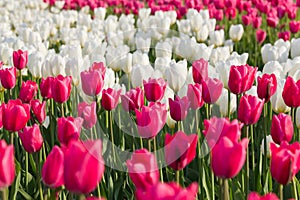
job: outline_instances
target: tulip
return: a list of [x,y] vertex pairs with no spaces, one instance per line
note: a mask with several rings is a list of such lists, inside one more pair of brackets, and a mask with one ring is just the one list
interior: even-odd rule
[[257,80],[257,94],[260,99],[264,99],[265,101],[265,103],[269,101],[272,95],[276,92],[277,86],[277,80],[275,74],[263,74],[263,75],[258,77]]
[[3,104],[1,104],[0,107],[0,130],[3,126],[2,120],[3,108]]
[[264,100],[262,100],[255,96],[249,95],[245,95],[241,97],[239,106],[238,111],[238,119],[246,125],[255,124],[259,120],[264,104]]
[[[274,143],[274,142],[271,135],[267,135],[264,139],[263,137],[261,144],[260,149],[262,153],[262,155],[265,155],[266,152],[266,155],[269,159],[270,157],[270,147],[269,149],[270,143]],[[265,152],[265,148],[264,143],[266,139],[266,144],[267,144],[266,146],[267,148]]]
[[277,24],[279,23],[279,19],[276,17],[267,17],[267,22],[268,26],[273,27],[271,28],[276,28]]
[[266,34],[267,36],[266,32],[260,29],[256,31],[256,39],[259,44],[262,44],[266,38]]
[[290,38],[290,32],[288,31],[282,31],[284,32],[279,32],[278,34],[278,38],[281,39],[285,40],[283,41],[288,41]]
[[260,17],[255,17],[252,22],[252,24],[253,28],[257,29],[261,26],[262,22],[262,18]]
[[93,70],[89,69],[91,70],[81,72],[80,74],[81,78],[81,82],[83,91],[86,95],[91,96],[95,96],[99,94],[102,89],[104,82],[104,80],[101,73],[100,74],[99,70]]
[[64,182],[66,189],[72,192],[77,193],[89,193],[93,191],[97,186],[102,178],[105,168],[103,159],[101,155],[102,151],[102,144],[100,140],[93,140],[95,141],[90,140],[82,142],[73,140],[70,143],[64,155]]
[[99,72],[103,80],[104,80],[106,72],[106,68],[103,62],[94,62],[90,68],[89,67],[90,72],[91,70],[95,70]]
[[222,92],[223,87],[223,83],[218,79],[214,78],[215,79],[209,78],[205,81],[203,79],[201,83],[202,85],[202,94],[203,100],[207,103],[212,104],[216,102],[219,98]]
[[271,129],[271,134],[272,138],[275,143],[279,144],[283,141],[285,141],[290,142],[292,139],[294,130],[293,123],[291,116],[283,113],[281,113],[277,116],[278,115],[273,115]]
[[288,76],[286,79],[286,82],[285,82],[282,94],[283,99],[286,105],[290,107],[296,107],[300,106],[300,81],[299,79],[296,83],[292,77]]
[[229,35],[231,39],[235,42],[236,42],[240,41],[243,35],[244,31],[244,29],[242,25],[240,24],[236,25],[231,25],[229,31]]
[[166,87],[166,83],[162,78],[156,79],[149,78],[148,81],[148,82],[144,80],[143,82],[145,93],[146,99],[149,101],[159,101],[163,98]]
[[18,100],[9,100],[7,104],[2,104],[2,121],[4,129],[5,129],[11,132],[15,132],[20,130],[23,129],[30,118],[30,105],[26,104],[22,104],[21,100],[17,99]]
[[209,37],[210,37],[211,44],[214,44],[216,46],[221,46],[223,44],[225,39],[224,38],[224,31],[222,28],[221,30],[213,31],[209,33]]
[[31,127],[27,127],[29,126],[24,127],[23,130],[18,132],[18,134],[22,142],[22,144],[26,152],[31,153],[38,152],[41,148],[43,144],[43,138],[41,134],[39,126],[36,124],[35,124]]
[[242,17],[242,21],[245,26],[246,24],[246,26],[251,24],[252,20],[252,18],[251,17],[247,15],[243,15]]
[[22,84],[19,95],[19,99],[21,99],[23,103],[28,103],[36,96],[38,89],[38,84],[37,86],[36,82],[28,80],[29,81],[23,82],[22,83]]
[[288,144],[288,142],[284,141],[278,146],[273,143],[270,144],[271,154],[271,161],[270,168],[272,177],[279,183],[283,185],[285,185],[290,182],[293,178],[298,172],[300,168],[300,156],[299,158],[300,152],[300,145],[297,141],[292,144]]
[[236,176],[244,165],[246,158],[246,151],[248,144],[249,140],[246,138],[244,139],[240,142],[235,142],[230,139],[226,136],[220,138],[220,141],[216,144],[212,150],[211,155],[211,166],[213,171],[215,175],[221,178],[232,178]]
[[21,70],[26,67],[28,60],[28,53],[27,51],[17,50],[19,51],[14,51],[13,54],[13,61],[14,67],[18,69],[19,70]]
[[300,29],[300,21],[290,21],[289,24],[290,32],[294,34],[298,33]]
[[143,80],[146,80],[150,78],[154,72],[154,70],[150,64],[144,65],[139,64],[135,64],[132,69],[131,74],[131,82],[133,87],[139,87],[143,85]]
[[47,77],[46,79],[42,78],[40,85],[40,91],[43,98],[48,99],[52,98],[52,89],[51,87],[53,83],[54,78],[52,77]]
[[231,92],[235,94],[240,94],[245,92],[249,90],[252,86],[254,82],[256,71],[257,73],[257,68],[255,68],[246,64],[247,65],[235,66],[231,66],[229,75],[228,86]]
[[118,104],[120,95],[121,93],[121,89],[117,91],[111,88],[106,89],[108,90],[104,89],[102,92],[102,95],[101,106],[106,110],[110,111],[114,109],[115,109]]
[[187,75],[187,61],[185,60],[181,61],[180,60],[177,64],[175,61],[171,61],[169,65],[170,66],[166,68],[165,72],[165,76],[168,84],[171,89],[176,93],[180,90],[186,81]]
[[12,145],[7,145],[5,141],[4,140],[0,140],[0,189],[4,189],[12,184],[14,180],[15,176],[15,171],[14,152],[14,146]]
[[259,194],[255,192],[251,192],[248,196],[247,200],[279,200],[279,198],[275,195],[277,194],[271,193],[265,194],[264,196],[260,196]]
[[166,162],[168,166],[175,170],[180,170],[184,168],[195,158],[196,154],[196,149],[198,138],[199,137],[195,134],[186,135],[183,131],[179,131],[172,135],[171,135],[167,133],[165,137],[165,156]]
[[227,19],[231,20],[235,19],[237,12],[236,8],[232,7],[228,8],[225,10],[225,15],[227,18]]
[[199,83],[200,84],[202,80],[206,80],[208,77],[208,61],[207,61],[202,58],[199,60],[194,61],[192,65],[192,69],[193,79],[195,83]]
[[42,179],[45,184],[51,188],[57,188],[63,185],[64,183],[64,154],[62,150],[58,146],[54,146],[49,154],[46,159],[45,163],[43,164],[42,171]]
[[295,39],[293,38],[291,42],[291,57],[294,58],[298,56],[300,56],[300,52],[299,48],[300,42],[300,38]]
[[121,95],[121,101],[123,109],[128,112],[129,111],[133,111],[136,109],[140,109],[144,104],[144,93],[142,89],[138,87],[139,88],[133,89],[132,89],[126,93],[124,94],[126,95]]
[[36,118],[41,125],[44,121],[46,117],[46,103],[44,100],[42,103],[38,100],[31,100],[30,102],[30,106],[33,113]]
[[240,123],[236,120],[231,121],[227,118],[222,118],[212,117],[212,118],[208,120],[204,120],[204,125],[205,129],[203,130],[203,134],[204,134],[209,146],[211,149],[219,142],[221,138],[226,136],[228,138],[232,141],[236,143],[237,143],[241,135],[241,129],[243,125],[244,124]]
[[138,130],[139,133],[141,137],[146,138],[154,138],[163,127],[166,122],[167,112],[166,107],[165,105],[158,102],[156,103],[152,103],[151,102],[149,106],[143,106],[140,111],[136,109],[135,110],[136,118],[136,122]]
[[90,129],[96,124],[97,120],[96,106],[96,102],[92,102],[90,105],[85,102],[82,102],[78,104],[78,117],[81,117],[83,120],[83,127],[86,129]]
[[197,83],[195,84],[189,84],[188,87],[187,96],[190,103],[190,107],[195,110],[202,107],[204,103],[204,101],[202,97],[202,85]]
[[0,77],[1,85],[6,89],[11,89],[15,87],[16,83],[16,68],[13,67],[9,68],[1,68],[1,63],[0,65]]
[[129,175],[137,190],[146,190],[150,187],[155,185],[158,184],[159,180],[159,173],[156,159],[154,154],[153,154],[145,149],[140,149],[133,152],[131,159],[126,161],[127,168],[128,168]]
[[197,195],[198,189],[198,184],[196,183],[192,183],[189,187],[185,188],[181,188],[181,186],[176,183],[172,182],[168,183],[159,183],[153,186],[148,188],[146,191],[142,190],[137,190],[135,194],[135,196],[136,200],[143,200],[147,199],[160,200],[171,200],[178,199],[191,200],[195,200]]
[[277,89],[275,93],[271,98],[270,100],[272,107],[273,111],[277,113],[284,113],[289,111],[290,109],[291,108],[287,106],[284,101],[282,94],[285,83],[285,79],[278,79],[277,84]]
[[58,103],[63,103],[67,101],[70,95],[71,91],[71,89],[72,77],[68,76],[65,77],[61,75],[59,75],[53,79],[51,89],[52,96],[55,102],[56,101]]
[[170,114],[173,120],[174,119],[176,121],[181,121],[185,119],[187,115],[190,103],[188,98],[189,97],[185,96],[182,98],[181,98],[178,96],[176,96],[174,100],[170,98],[169,97]]
[[83,119],[79,117],[75,118],[71,117],[64,118],[66,117],[61,117],[63,118],[58,118],[57,125],[57,130],[58,138],[59,142],[65,145],[66,145],[72,140],[78,140],[79,137],[81,132],[81,128],[83,123]]

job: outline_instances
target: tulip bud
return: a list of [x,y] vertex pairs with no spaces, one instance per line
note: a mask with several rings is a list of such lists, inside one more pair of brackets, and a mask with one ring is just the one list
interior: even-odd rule
[[208,77],[208,61],[207,61],[202,58],[199,60],[194,61],[192,65],[192,69],[193,79],[195,83],[199,83],[200,84],[203,79],[205,81]]
[[277,194],[271,193],[265,194],[264,196],[260,196],[259,194],[255,192],[251,192],[248,196],[247,200],[279,200],[279,198],[275,195]]
[[202,107],[204,103],[204,101],[202,97],[202,85],[197,83],[195,85],[189,84],[188,87],[187,96],[189,100],[190,104],[190,107],[195,110]]
[[203,79],[201,83],[202,85],[202,94],[203,100],[207,103],[212,104],[216,102],[219,98],[222,92],[223,86],[222,82],[218,79],[214,78],[215,79],[209,78],[205,81]]
[[29,81],[23,82],[22,83],[22,84],[19,95],[19,99],[21,99],[23,103],[28,103],[36,96],[38,89],[38,84],[37,86],[36,82],[28,80]]
[[92,102],[90,105],[85,102],[82,102],[78,104],[78,117],[80,117],[84,120],[83,123],[83,127],[86,129],[90,129],[95,125],[97,121],[96,106],[96,102]]
[[170,114],[173,120],[174,119],[176,121],[182,121],[186,118],[188,111],[190,103],[188,98],[189,97],[185,96],[182,98],[181,98],[178,96],[176,96],[174,100],[170,98],[169,97]]
[[153,79],[149,78],[147,83],[144,79],[143,83],[145,92],[146,99],[149,101],[159,101],[163,98],[166,87],[166,82],[161,78],[157,79]]
[[71,88],[72,78],[71,76],[67,76],[65,77],[61,75],[59,75],[53,79],[51,89],[52,96],[55,102],[56,101],[58,103],[62,103],[66,102],[69,98],[71,93]]
[[272,95],[276,92],[277,86],[277,80],[275,75],[274,74],[268,75],[270,74],[263,74],[260,78],[260,75],[257,79],[257,94],[260,99],[265,99],[265,103],[269,101]]
[[247,95],[245,95],[241,97],[239,106],[238,111],[238,119],[246,125],[255,124],[259,119],[261,115],[262,110],[264,105],[264,100],[262,100],[255,96]]
[[289,26],[291,33],[293,33],[294,34],[299,32],[300,28],[300,21],[291,21],[289,22]]
[[2,68],[2,63],[0,63],[0,77],[1,85],[6,89],[11,89],[15,87],[16,81],[16,68],[13,67],[9,68]]
[[28,60],[28,52],[26,51],[23,52],[22,50],[17,50],[19,51],[14,51],[13,54],[13,61],[14,67],[18,69],[19,70],[21,70],[26,67]]
[[275,143],[279,144],[283,141],[285,141],[290,142],[292,139],[294,130],[293,123],[293,122],[290,115],[287,115],[283,113],[281,113],[277,116],[278,115],[273,115],[272,123],[271,128],[271,134],[272,138]]
[[98,70],[93,70],[89,69],[91,70],[81,72],[80,74],[81,78],[81,82],[83,91],[86,95],[91,96],[95,96],[99,94],[102,89],[104,83],[103,78],[101,74]]
[[286,105],[290,107],[296,107],[300,106],[300,81],[299,79],[296,83],[292,77],[288,76],[286,79],[286,82],[285,82],[282,94],[283,99]]
[[0,140],[0,189],[4,189],[11,185],[13,183],[15,176],[15,171],[14,152],[14,146],[12,145],[7,145],[5,141],[6,140]]
[[231,39],[235,42],[236,42],[240,41],[243,35],[244,31],[243,26],[240,24],[236,25],[231,25],[229,31],[229,35]]
[[41,134],[39,126],[36,124],[35,124],[31,127],[26,126],[23,130],[18,132],[18,134],[22,142],[22,144],[24,148],[28,153],[32,153],[36,152],[40,150],[43,144],[43,138]]
[[124,94],[126,95],[121,95],[121,101],[123,109],[128,112],[129,111],[133,111],[136,109],[140,109],[144,104],[144,93],[142,89],[138,87],[139,88],[133,89],[132,89],[126,93]]
[[30,103],[31,109],[34,115],[40,124],[42,124],[44,121],[46,117],[46,110],[45,105],[46,107],[46,103],[44,100],[41,104],[39,100],[31,100]]
[[80,138],[81,128],[83,123],[83,119],[79,117],[78,118],[68,117],[67,118],[63,117],[62,118],[58,118],[57,125],[57,129],[58,139],[62,144],[66,145],[72,140],[78,140],[79,136]]
[[121,93],[121,89],[117,91],[111,88],[106,89],[108,90],[104,89],[103,88],[102,95],[101,106],[106,110],[110,111],[114,109],[115,109],[119,102],[119,98]]
[[260,29],[259,28],[256,32],[256,39],[259,44],[262,44],[266,38],[266,34],[267,36],[266,32]]
[[52,98],[52,92],[51,87],[53,83],[54,78],[52,77],[47,77],[46,79],[42,78],[40,85],[40,89],[42,97],[46,99],[48,99]]
[[264,142],[266,139],[266,148],[267,146],[266,151],[267,156],[269,159],[271,155],[269,145],[270,147],[270,143],[274,143],[274,142],[271,135],[267,135],[266,137],[262,139],[261,145],[260,150],[261,148],[262,155],[265,155],[265,151]]
[[187,61],[185,60],[177,62],[177,64],[174,60],[170,62],[169,67],[166,68],[165,72],[165,76],[168,84],[171,89],[176,93],[179,91],[186,81],[187,75]]

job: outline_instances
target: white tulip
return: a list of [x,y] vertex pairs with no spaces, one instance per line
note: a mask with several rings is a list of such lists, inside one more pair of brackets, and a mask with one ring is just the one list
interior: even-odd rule
[[44,55],[38,51],[31,53],[28,57],[28,62],[27,67],[28,65],[28,70],[29,70],[33,77],[37,78],[41,78],[42,76],[41,70],[43,65],[44,65]]
[[169,10],[171,11],[164,12],[165,16],[169,18],[170,20],[170,25],[172,25],[176,23],[177,18],[177,14],[175,10]]
[[75,86],[79,84],[80,80],[80,73],[82,70],[83,61],[82,57],[77,57],[79,58],[72,58],[68,59],[66,63],[65,72],[67,76],[72,76],[72,82],[73,82]]
[[114,71],[110,68],[106,68],[106,74],[105,72],[104,82],[103,89],[112,88],[116,83],[116,79]]
[[197,41],[203,42],[206,41],[209,35],[209,32],[207,24],[203,24],[201,28],[196,32],[196,35]]
[[178,27],[178,31],[179,31],[181,35],[182,33],[186,35],[190,35],[191,33],[191,29],[190,20],[181,20],[176,22]]
[[132,56],[132,65],[137,65],[135,64],[144,65],[149,65],[150,63],[148,54],[143,53],[139,51],[135,51]]
[[277,40],[274,44],[274,46],[278,48],[278,54],[279,56],[278,61],[281,63],[286,62],[288,58],[290,49],[290,41],[285,41],[282,39]]
[[270,148],[270,143],[274,143],[276,145],[273,140],[271,135],[267,135],[266,137],[267,138],[264,138],[262,139],[261,148],[260,148],[263,155],[264,155],[265,151],[265,147],[263,146],[265,146],[264,142],[265,140],[266,139],[267,153],[267,157],[270,157],[271,155],[270,149],[269,146]]
[[282,65],[277,61],[270,61],[268,62],[264,65],[262,73],[265,74],[270,74],[274,73],[277,78],[281,78],[281,79],[285,78],[285,74],[284,74]]
[[143,80],[148,80],[152,75],[154,71],[154,69],[149,65],[144,65],[137,64],[133,65],[131,73],[131,81],[133,88],[142,86],[143,82]]
[[285,113],[290,111],[290,107],[287,106],[284,102],[282,95],[283,90],[285,82],[285,79],[277,79],[277,89],[275,93],[270,99],[270,100],[272,107],[273,111],[277,113]]
[[204,43],[197,43],[191,48],[193,48],[193,52],[194,52],[192,59],[189,61],[193,61],[198,60],[202,58],[206,60],[209,60],[213,49],[213,45],[209,46],[205,46],[207,45]]
[[300,43],[300,38],[295,39],[294,37],[291,41],[291,57],[294,58],[297,56],[300,56],[300,47],[299,49]]
[[125,58],[121,61],[123,62],[122,65],[122,70],[127,74],[129,74],[131,72],[132,68],[133,57],[131,53],[128,53],[126,57],[127,58]]
[[163,42],[158,42],[155,47],[155,53],[156,57],[167,57],[171,59],[172,55],[172,46],[169,42],[165,41]]
[[228,59],[230,56],[230,51],[229,47],[217,47],[219,48],[212,49],[212,51],[209,59],[211,64],[214,65],[218,62],[220,61],[224,61]]
[[12,64],[11,60],[12,60],[13,49],[4,44],[5,45],[1,45],[0,48],[0,55],[1,61],[5,64],[11,65]]
[[94,9],[94,14],[96,19],[104,20],[106,15],[106,8],[103,7],[99,7]]
[[234,42],[230,39],[231,40],[227,40],[224,42],[224,46],[230,47],[229,48],[230,52],[232,52],[234,47]]
[[163,74],[165,74],[165,70],[167,66],[168,66],[171,61],[171,58],[167,57],[156,57],[156,59],[154,65],[155,69],[160,71]]
[[122,67],[120,61],[121,60],[125,58],[129,51],[129,47],[125,45],[121,45],[123,46],[116,47],[116,48],[111,46],[107,47],[106,59],[107,67],[109,67],[111,68],[115,71],[119,71]]
[[149,17],[151,13],[151,8],[142,8],[140,9],[139,10],[138,15],[139,19],[142,19],[143,20]]
[[[223,87],[222,92],[220,97],[216,102],[216,103],[219,107],[220,112],[222,116],[227,116],[228,114],[228,90],[224,88]],[[232,114],[236,109],[236,95],[230,93],[230,114]]]
[[209,18],[209,10],[207,9],[203,10],[200,10],[199,14],[201,15],[204,21],[209,20],[210,16]]
[[170,129],[174,129],[176,124],[176,121],[171,118],[170,111],[167,112],[167,116],[166,123],[167,125]]
[[[187,11],[186,16],[187,19],[190,19],[194,16],[198,14],[199,14],[197,10],[193,8],[189,8]],[[201,14],[200,16],[202,17]]]
[[203,20],[201,15],[198,13],[194,15],[190,18],[191,28],[193,32],[197,32],[202,29]]
[[262,60],[263,58],[263,63],[266,63],[270,61],[277,61],[279,58],[278,52],[278,48],[271,45],[271,44],[267,44],[265,45],[261,48]]
[[135,40],[137,50],[139,50],[143,52],[144,53],[148,53],[150,48],[151,42],[151,38],[136,37]]
[[232,24],[230,27],[229,31],[229,35],[232,40],[232,41],[236,42],[240,41],[243,35],[244,31],[243,25],[242,24],[234,25]]
[[187,62],[186,60],[180,61],[176,63],[175,60],[172,60],[169,65],[166,69],[165,72],[165,76],[167,80],[169,86],[176,94],[184,84],[186,82],[187,76]]

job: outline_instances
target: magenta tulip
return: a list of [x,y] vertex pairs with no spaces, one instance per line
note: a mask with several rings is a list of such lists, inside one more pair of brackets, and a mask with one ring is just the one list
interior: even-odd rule
[[101,106],[106,110],[110,111],[114,109],[115,109],[119,102],[119,98],[121,93],[121,89],[117,91],[111,88],[106,89],[108,90],[104,89],[103,88],[102,95]]
[[66,189],[72,192],[77,193],[89,193],[93,191],[97,186],[101,180],[104,172],[105,167],[104,166],[104,162],[102,156],[102,144],[100,140],[96,140],[94,141],[90,140],[82,142],[83,141],[78,141],[72,140],[69,144],[67,149],[64,155],[64,182]]
[[0,130],[3,126],[2,120],[3,108],[3,104],[1,104],[0,107]]
[[30,118],[30,105],[28,104],[24,104],[20,101],[22,100],[16,99],[18,100],[9,100],[7,104],[3,104],[2,111],[2,121],[4,129],[5,129],[11,132],[15,132],[20,130],[23,129]]
[[129,91],[124,94],[126,95],[121,95],[121,101],[123,109],[128,112],[129,111],[133,111],[136,109],[140,109],[144,104],[144,93],[142,89],[140,88],[135,88],[137,89],[132,89]]
[[292,77],[288,76],[285,83],[282,94],[283,99],[286,105],[290,107],[296,107],[300,106],[300,81],[299,79],[296,83]]
[[19,70],[21,70],[26,67],[28,60],[28,53],[27,51],[17,50],[19,51],[14,51],[13,54],[13,61],[14,67],[18,69]]
[[190,104],[190,107],[195,110],[202,107],[204,105],[204,101],[202,97],[202,85],[197,83],[195,84],[189,84],[188,87],[187,96],[189,100]]
[[83,91],[86,95],[91,96],[97,96],[100,92],[101,91],[104,84],[104,80],[100,71],[99,70],[95,70],[89,69],[91,70],[81,72],[80,74],[81,78],[81,82]]
[[283,113],[278,114],[280,115],[273,115],[272,123],[271,128],[271,134],[272,138],[275,143],[279,144],[283,141],[285,141],[290,142],[292,139],[294,130],[293,123],[291,116]]
[[259,119],[261,115],[262,110],[264,105],[264,100],[262,100],[255,96],[249,95],[245,95],[241,97],[239,106],[238,111],[238,119],[246,125],[255,124]]
[[54,78],[52,77],[47,77],[46,79],[42,78],[40,85],[40,90],[41,94],[44,99],[48,99],[52,98],[52,91],[51,87],[53,83]]
[[35,117],[41,125],[43,123],[46,117],[46,103],[44,100],[42,103],[38,100],[31,100],[30,103],[31,109]]
[[87,104],[86,102],[82,102],[78,104],[78,117],[81,117],[83,120],[83,127],[86,129],[90,129],[95,125],[97,121],[96,106],[96,102],[92,102],[91,104]]
[[262,44],[266,38],[266,34],[267,36],[266,32],[260,29],[256,31],[256,39],[259,44]]
[[290,21],[289,24],[290,32],[294,34],[298,33],[300,29],[300,21]]
[[176,96],[174,100],[170,98],[169,99],[170,114],[172,119],[174,119],[176,121],[181,121],[185,119],[188,113],[188,111],[190,104],[189,100],[187,96],[185,96],[181,98],[178,96]]
[[71,90],[72,77],[71,76],[67,76],[65,77],[61,75],[59,75],[53,79],[51,88],[52,94],[53,99],[58,103],[63,103],[67,101],[70,96]]
[[152,102],[159,101],[163,98],[167,83],[161,78],[155,79],[149,78],[148,81],[143,80],[143,82],[145,93],[146,99],[149,101],[154,101]]
[[6,89],[11,89],[15,87],[16,83],[16,68],[13,67],[9,68],[4,68],[6,69],[1,68],[1,64],[0,66],[0,77],[1,85]]
[[155,155],[145,149],[140,149],[133,152],[131,159],[126,161],[127,166],[129,174],[129,175],[137,190],[141,189],[142,190],[146,190],[150,187],[157,184],[159,181],[159,173],[156,159]]
[[38,90],[38,86],[36,82],[28,80],[29,81],[23,82],[22,81],[22,85],[20,89],[19,98],[20,99],[25,103],[29,103],[36,95]]
[[104,80],[106,72],[106,68],[103,62],[94,62],[90,68],[88,69],[90,70],[94,70],[98,71],[101,75],[102,79]]
[[15,170],[14,151],[14,146],[12,145],[7,145],[5,141],[4,140],[0,140],[0,189],[4,189],[11,185],[13,183],[15,176]]
[[206,81],[202,80],[202,95],[203,99],[206,103],[211,104],[215,103],[219,98],[221,95],[223,87],[223,83],[218,79],[214,78],[215,79],[209,78],[208,77]]
[[257,80],[257,93],[259,98],[265,100],[265,103],[269,101],[272,95],[276,92],[277,86],[277,80],[275,75],[273,74],[263,74],[263,75],[258,77]]
[[178,131],[173,135],[171,135],[167,133],[165,137],[165,156],[166,162],[168,166],[175,170],[180,170],[184,168],[195,158],[196,154],[196,148],[198,140],[198,135],[194,134],[187,135],[183,132],[182,131]]
[[43,164],[42,171],[42,179],[45,184],[46,185],[52,188],[57,188],[63,185],[64,185],[64,154],[62,150],[58,146],[54,146],[49,154],[46,159],[45,163]]
[[263,196],[261,196],[257,193],[255,192],[251,192],[248,196],[247,200],[278,200],[280,199],[276,196],[277,195],[273,193],[269,193]]
[[24,127],[23,130],[18,132],[18,134],[22,142],[23,147],[28,153],[32,153],[36,152],[40,150],[43,144],[43,138],[41,134],[39,126],[36,124],[35,124],[31,127],[27,127],[29,126]]
[[66,117],[61,117],[63,118],[58,118],[57,125],[57,130],[58,138],[59,142],[65,145],[66,145],[72,140],[78,140],[80,136],[82,124],[83,124],[83,119],[79,117],[75,118],[71,117],[64,118]]
[[199,83],[200,84],[203,79],[205,81],[208,77],[208,61],[207,61],[202,58],[199,60],[197,60],[192,63],[192,71],[193,79],[195,83]]

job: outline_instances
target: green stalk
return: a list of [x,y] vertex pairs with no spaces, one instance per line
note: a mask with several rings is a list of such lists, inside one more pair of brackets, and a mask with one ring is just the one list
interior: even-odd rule
[[[250,193],[249,192],[249,177],[250,179],[249,174],[249,148],[247,148],[246,159],[246,171],[245,186],[246,194]],[[247,139],[248,137],[249,139],[249,128],[247,125],[244,130],[245,130],[246,134],[245,133]]]
[[180,184],[180,171],[178,169],[176,172],[176,181],[179,186]]
[[263,120],[264,136],[264,153],[263,164],[262,179],[263,181],[266,180],[265,177],[265,173],[267,169],[267,141],[266,139],[268,130],[267,132],[267,122],[266,118],[267,116],[267,104],[265,104],[264,107],[264,115]]
[[280,200],[283,200],[283,186],[281,183],[279,186],[279,194]]
[[230,121],[230,102],[231,104],[230,100],[231,102],[230,94],[231,96],[229,89],[228,92],[228,106],[227,104],[228,110],[228,118]]
[[25,152],[25,187],[27,191],[28,187],[28,170],[29,172],[28,167],[28,152]]
[[222,195],[223,198],[221,199],[225,200],[229,200],[230,199],[229,196],[229,190],[228,181],[229,180],[225,179],[223,181],[223,197]]
[[112,111],[110,111],[109,113],[110,117],[109,115],[110,127],[110,131],[112,146],[112,150],[114,162],[116,162],[116,156],[115,152],[114,139],[113,129],[112,116]]
[[292,181],[293,183],[293,195],[295,196],[292,196],[296,199],[294,200],[298,200],[298,193],[295,179],[297,178],[295,176]]
[[62,102],[61,105],[61,116],[64,117],[64,107]]
[[4,188],[0,191],[2,191],[2,200],[8,200],[8,188]]
[[151,139],[148,139],[148,149],[150,153],[151,151]]
[[[252,160],[252,172],[255,172],[255,155],[254,140],[253,125],[250,125],[251,142],[251,146]],[[256,178],[257,177],[253,176],[254,182],[254,187],[256,184]],[[252,190],[254,188],[253,186]]]
[[211,168],[211,180],[212,194],[212,200],[215,200],[215,183],[213,182],[215,182],[214,178],[214,174]]

